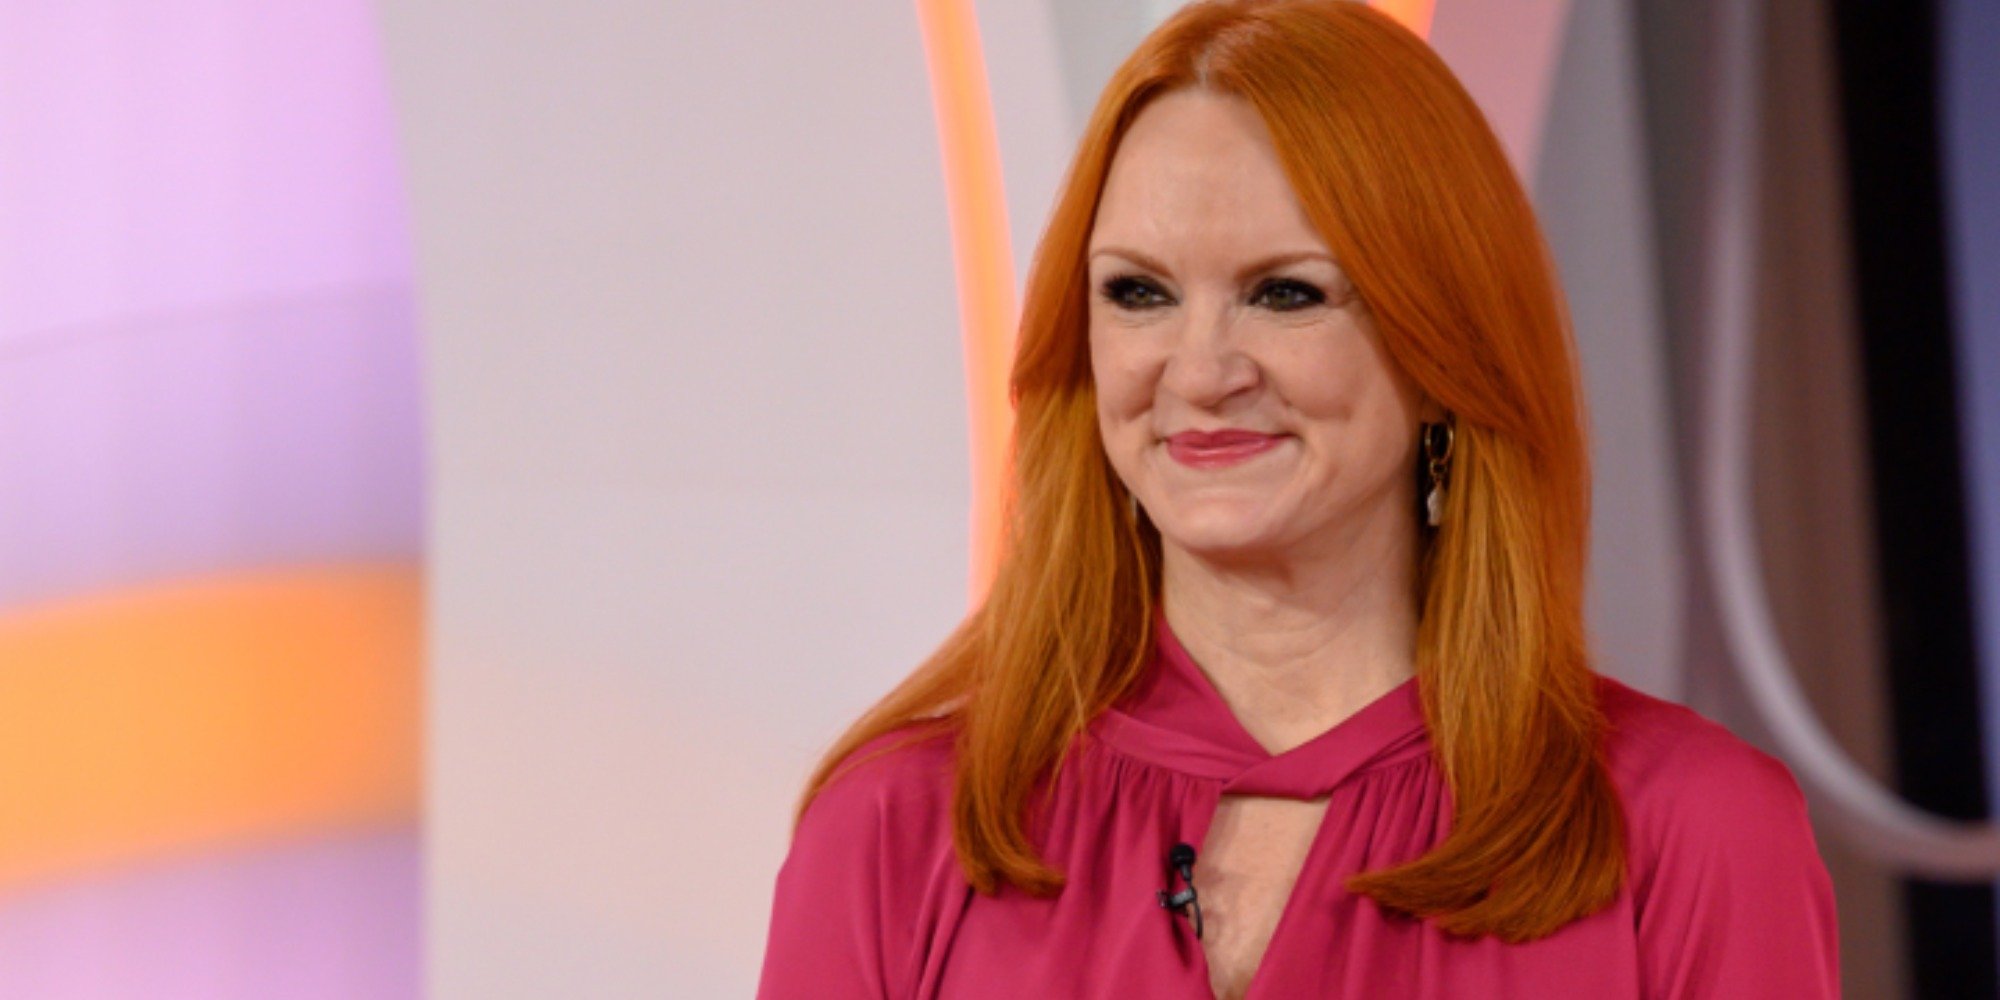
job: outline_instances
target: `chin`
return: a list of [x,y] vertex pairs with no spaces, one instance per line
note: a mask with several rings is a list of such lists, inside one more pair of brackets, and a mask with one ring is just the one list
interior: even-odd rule
[[1164,543],[1202,557],[1219,558],[1251,556],[1281,548],[1282,544],[1266,518],[1251,515],[1246,511],[1211,510],[1175,512],[1166,518],[1153,521]]

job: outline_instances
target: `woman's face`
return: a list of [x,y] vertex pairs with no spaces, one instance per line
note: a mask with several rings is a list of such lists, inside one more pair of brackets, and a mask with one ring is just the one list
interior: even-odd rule
[[1343,548],[1343,533],[1386,528],[1415,532],[1414,468],[1419,420],[1439,415],[1386,353],[1367,311],[1293,193],[1264,125],[1251,105],[1239,98],[1189,88],[1155,98],[1133,122],[1114,155],[1088,246],[1089,338],[1100,430],[1111,464],[1160,531],[1164,544],[1215,559],[1284,558]]

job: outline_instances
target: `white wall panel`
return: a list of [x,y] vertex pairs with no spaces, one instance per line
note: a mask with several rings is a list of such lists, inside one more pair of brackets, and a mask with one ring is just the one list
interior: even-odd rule
[[383,8],[413,201],[432,415],[428,979],[433,998],[746,996],[754,984],[771,888],[795,794],[811,760],[844,723],[937,642],[965,608],[967,491],[960,340],[935,128],[915,9],[905,1],[852,4],[486,4],[460,0],[396,0]]

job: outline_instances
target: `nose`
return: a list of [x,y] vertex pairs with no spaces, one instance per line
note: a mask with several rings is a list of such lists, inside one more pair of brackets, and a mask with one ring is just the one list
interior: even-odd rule
[[1238,312],[1225,300],[1207,303],[1190,302],[1184,312],[1184,321],[1161,374],[1161,387],[1192,405],[1204,409],[1214,409],[1232,397],[1255,387],[1261,379],[1256,363],[1241,347],[1234,335]]

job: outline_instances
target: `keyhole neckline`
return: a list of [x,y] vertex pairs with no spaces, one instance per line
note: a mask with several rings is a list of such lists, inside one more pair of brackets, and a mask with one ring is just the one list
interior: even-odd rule
[[1264,795],[1300,799],[1319,799],[1356,774],[1422,757],[1430,751],[1417,678],[1408,679],[1308,741],[1274,756],[1248,733],[1160,616],[1154,624],[1154,654],[1141,681],[1128,696],[1102,714],[1091,726],[1092,734],[1123,754],[1187,775],[1222,782],[1220,794]]

